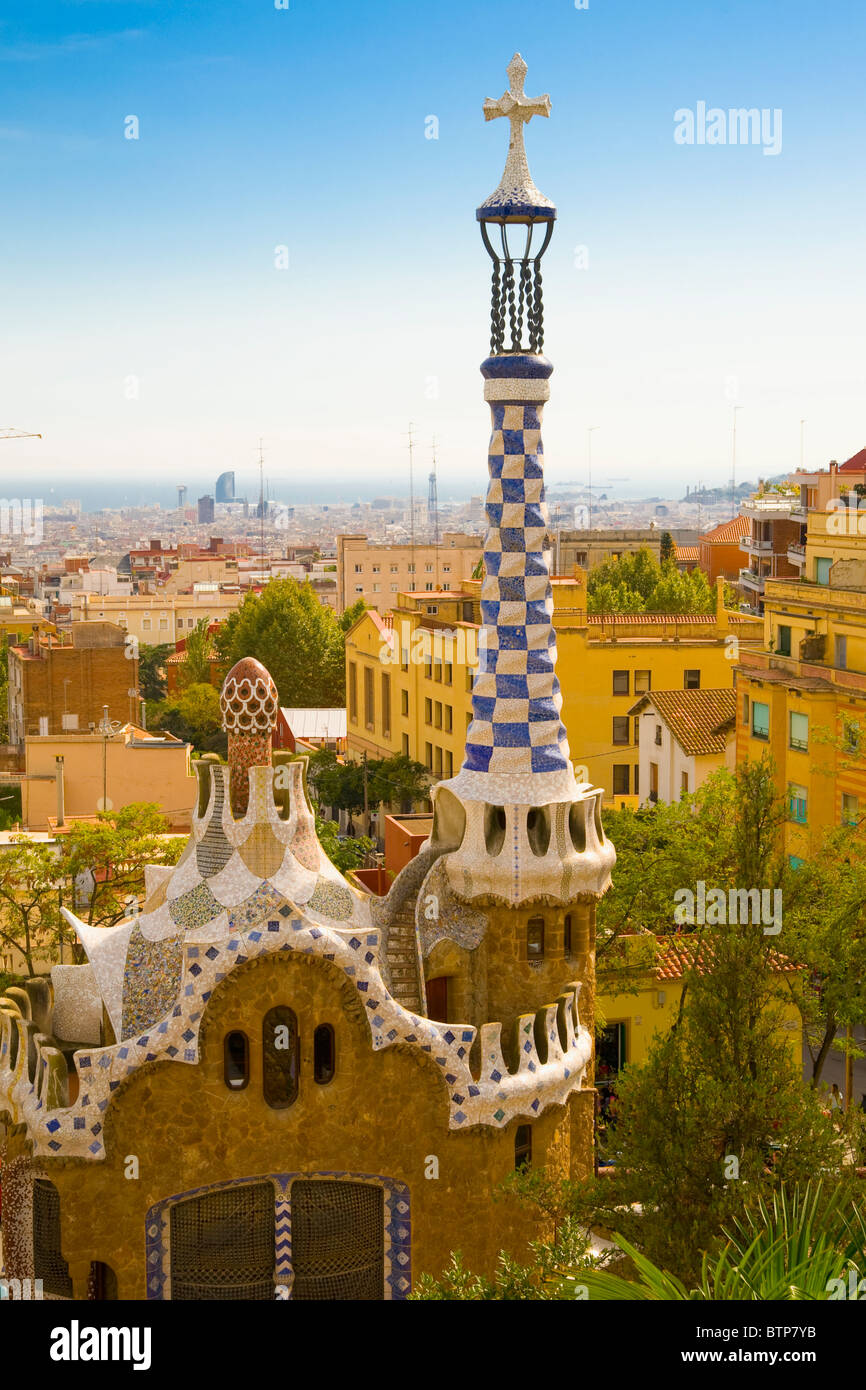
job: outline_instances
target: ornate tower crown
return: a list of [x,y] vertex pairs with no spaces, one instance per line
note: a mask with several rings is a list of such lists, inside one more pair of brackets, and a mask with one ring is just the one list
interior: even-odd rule
[[[549,116],[550,97],[527,98],[523,91],[526,65],[517,53],[509,66],[510,89],[500,100],[484,102],[485,120],[507,116],[512,128],[506,168],[497,190],[476,210],[484,244],[493,261],[491,354],[481,367],[492,418],[481,597],[479,661],[472,688],[473,717],[466,735],[465,761],[457,776],[434,789],[437,808],[455,794],[466,811],[466,834],[445,862],[455,892],[462,898],[499,897],[514,904],[543,897],[567,902],[576,894],[596,895],[607,886],[614,850],[604,838],[599,811],[600,790],[577,785],[561,714],[562,698],[555,670],[557,652],[550,573],[549,520],[545,500],[541,419],[553,367],[541,352],[543,337],[540,260],[551,238],[556,209],[533,184],[524,151],[523,126],[535,115]],[[519,256],[508,243],[515,224],[526,229]],[[541,247],[531,253],[533,232],[543,226]]]
[[500,99],[486,99],[483,108],[486,121],[506,116],[511,126],[509,149],[504,172],[497,188],[476,211],[478,221],[503,220],[508,221],[553,220],[557,217],[554,204],[538,190],[531,177],[525,152],[523,127],[537,114],[549,118],[551,106],[549,94],[535,99],[523,94],[527,65],[519,53],[515,53],[507,69],[510,86]]
[[[539,98],[526,97],[523,90],[527,66],[518,52],[507,68],[511,88],[498,100],[486,99],[483,109],[486,121],[506,116],[511,126],[509,149],[504,172],[497,188],[476,211],[484,244],[493,262],[491,306],[491,354],[540,352],[543,345],[543,316],[541,259],[550,242],[556,213],[555,205],[538,190],[531,177],[524,147],[524,127],[534,115],[550,116],[550,99],[547,94]],[[528,342],[523,345],[525,317]]]

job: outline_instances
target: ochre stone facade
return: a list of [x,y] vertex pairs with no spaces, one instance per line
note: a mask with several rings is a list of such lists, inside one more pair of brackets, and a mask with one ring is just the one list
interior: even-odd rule
[[[525,1256],[527,1242],[551,1232],[510,1198],[491,1209],[491,1195],[514,1168],[516,1120],[499,1132],[485,1127],[458,1134],[447,1129],[447,1088],[436,1065],[410,1045],[373,1053],[365,1013],[356,993],[333,965],[309,956],[253,961],[237,968],[213,993],[202,1034],[198,1066],[151,1064],[138,1070],[117,1092],[105,1116],[105,1159],[96,1165],[80,1159],[34,1160],[31,1175],[49,1177],[60,1194],[62,1253],[69,1266],[74,1298],[86,1298],[92,1261],[102,1261],[116,1273],[119,1299],[146,1298],[145,1229],[147,1214],[155,1204],[208,1185],[277,1172],[387,1174],[408,1186],[411,1203],[411,1274],[440,1273],[458,1247],[471,1267],[491,1273],[501,1248]],[[565,1178],[584,1176],[591,1167],[592,1090],[577,1092],[566,1105],[552,1107],[532,1123],[532,1161]],[[300,1079],[298,1100],[286,1110],[271,1110],[262,1092],[262,1018],[275,1004],[288,1004],[297,1015],[300,1035]],[[26,1234],[16,1235],[14,1196],[8,1176],[3,1188],[8,1276],[25,1278],[31,1271]],[[224,1079],[223,1043],[227,1032],[242,1030],[250,1042],[250,1083],[240,1091],[229,1090]],[[313,1030],[324,1022],[334,1028],[336,1068],[332,1082],[317,1086],[313,1074]],[[3,1173],[30,1149],[24,1132],[9,1130],[3,1159]],[[433,1158],[438,1162],[438,1177],[426,1177]]]

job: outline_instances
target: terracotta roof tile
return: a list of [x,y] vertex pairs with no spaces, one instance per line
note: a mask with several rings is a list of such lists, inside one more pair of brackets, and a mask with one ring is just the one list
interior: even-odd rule
[[678,561],[697,562],[699,558],[699,545],[694,545],[684,546],[676,545],[676,558]]
[[866,448],[864,448],[840,465],[837,471],[841,473],[846,472],[850,473],[855,472],[862,472],[866,471]]
[[739,515],[729,521],[720,523],[715,527],[701,535],[701,544],[705,541],[714,544],[729,544],[737,542],[743,537],[751,534],[751,520],[744,516]]
[[724,752],[726,745],[725,727],[736,719],[736,696],[733,688],[653,691],[642,697],[628,713],[633,714],[652,705],[685,753],[690,756]]
[[[712,949],[710,941],[694,941],[687,935],[659,940],[659,950],[655,970],[656,977],[661,980],[680,980],[687,971],[693,969],[702,975],[712,970]],[[771,950],[768,962],[774,971],[780,973],[797,971],[798,967],[781,954]]]

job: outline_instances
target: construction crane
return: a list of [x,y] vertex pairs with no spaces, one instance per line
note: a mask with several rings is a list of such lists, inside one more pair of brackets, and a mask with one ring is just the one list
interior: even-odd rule
[[34,433],[10,428],[8,429],[0,429],[0,440],[23,438],[42,438],[41,433]]

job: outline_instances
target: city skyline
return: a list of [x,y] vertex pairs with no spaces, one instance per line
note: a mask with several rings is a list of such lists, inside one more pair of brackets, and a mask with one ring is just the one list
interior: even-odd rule
[[[59,0],[0,25],[0,158],[8,207],[3,252],[7,317],[3,423],[43,434],[3,451],[5,489],[69,475],[65,496],[76,495],[75,480],[129,477],[197,489],[226,469],[254,477],[259,436],[265,437],[271,475],[306,480],[312,469],[353,492],[407,474],[408,420],[417,426],[416,485],[422,490],[436,440],[441,495],[476,478],[487,427],[476,406],[478,352],[486,337],[485,257],[471,212],[496,181],[504,159],[506,130],[483,121],[473,54],[490,49],[488,7],[442,4],[432,16],[390,3],[370,8],[208,4],[177,13],[165,4]],[[678,2],[664,9],[534,6],[508,1],[496,9],[501,40],[485,58],[484,90],[498,97],[511,52],[524,50],[529,94],[553,93],[551,120],[536,120],[526,133],[530,168],[559,207],[559,231],[544,266],[548,348],[555,362],[559,409],[547,432],[549,484],[587,476],[587,431],[593,426],[593,481],[627,475],[630,495],[682,495],[687,484],[723,485],[730,478],[733,405],[737,412],[737,477],[750,479],[796,469],[847,457],[862,446],[863,350],[847,309],[866,279],[857,237],[864,193],[846,179],[863,141],[852,36],[864,23],[851,7],[830,18],[796,3],[785,27],[737,0],[723,12],[694,14]],[[777,146],[682,145],[682,111],[768,111]],[[797,71],[808,53],[809,82]]]

